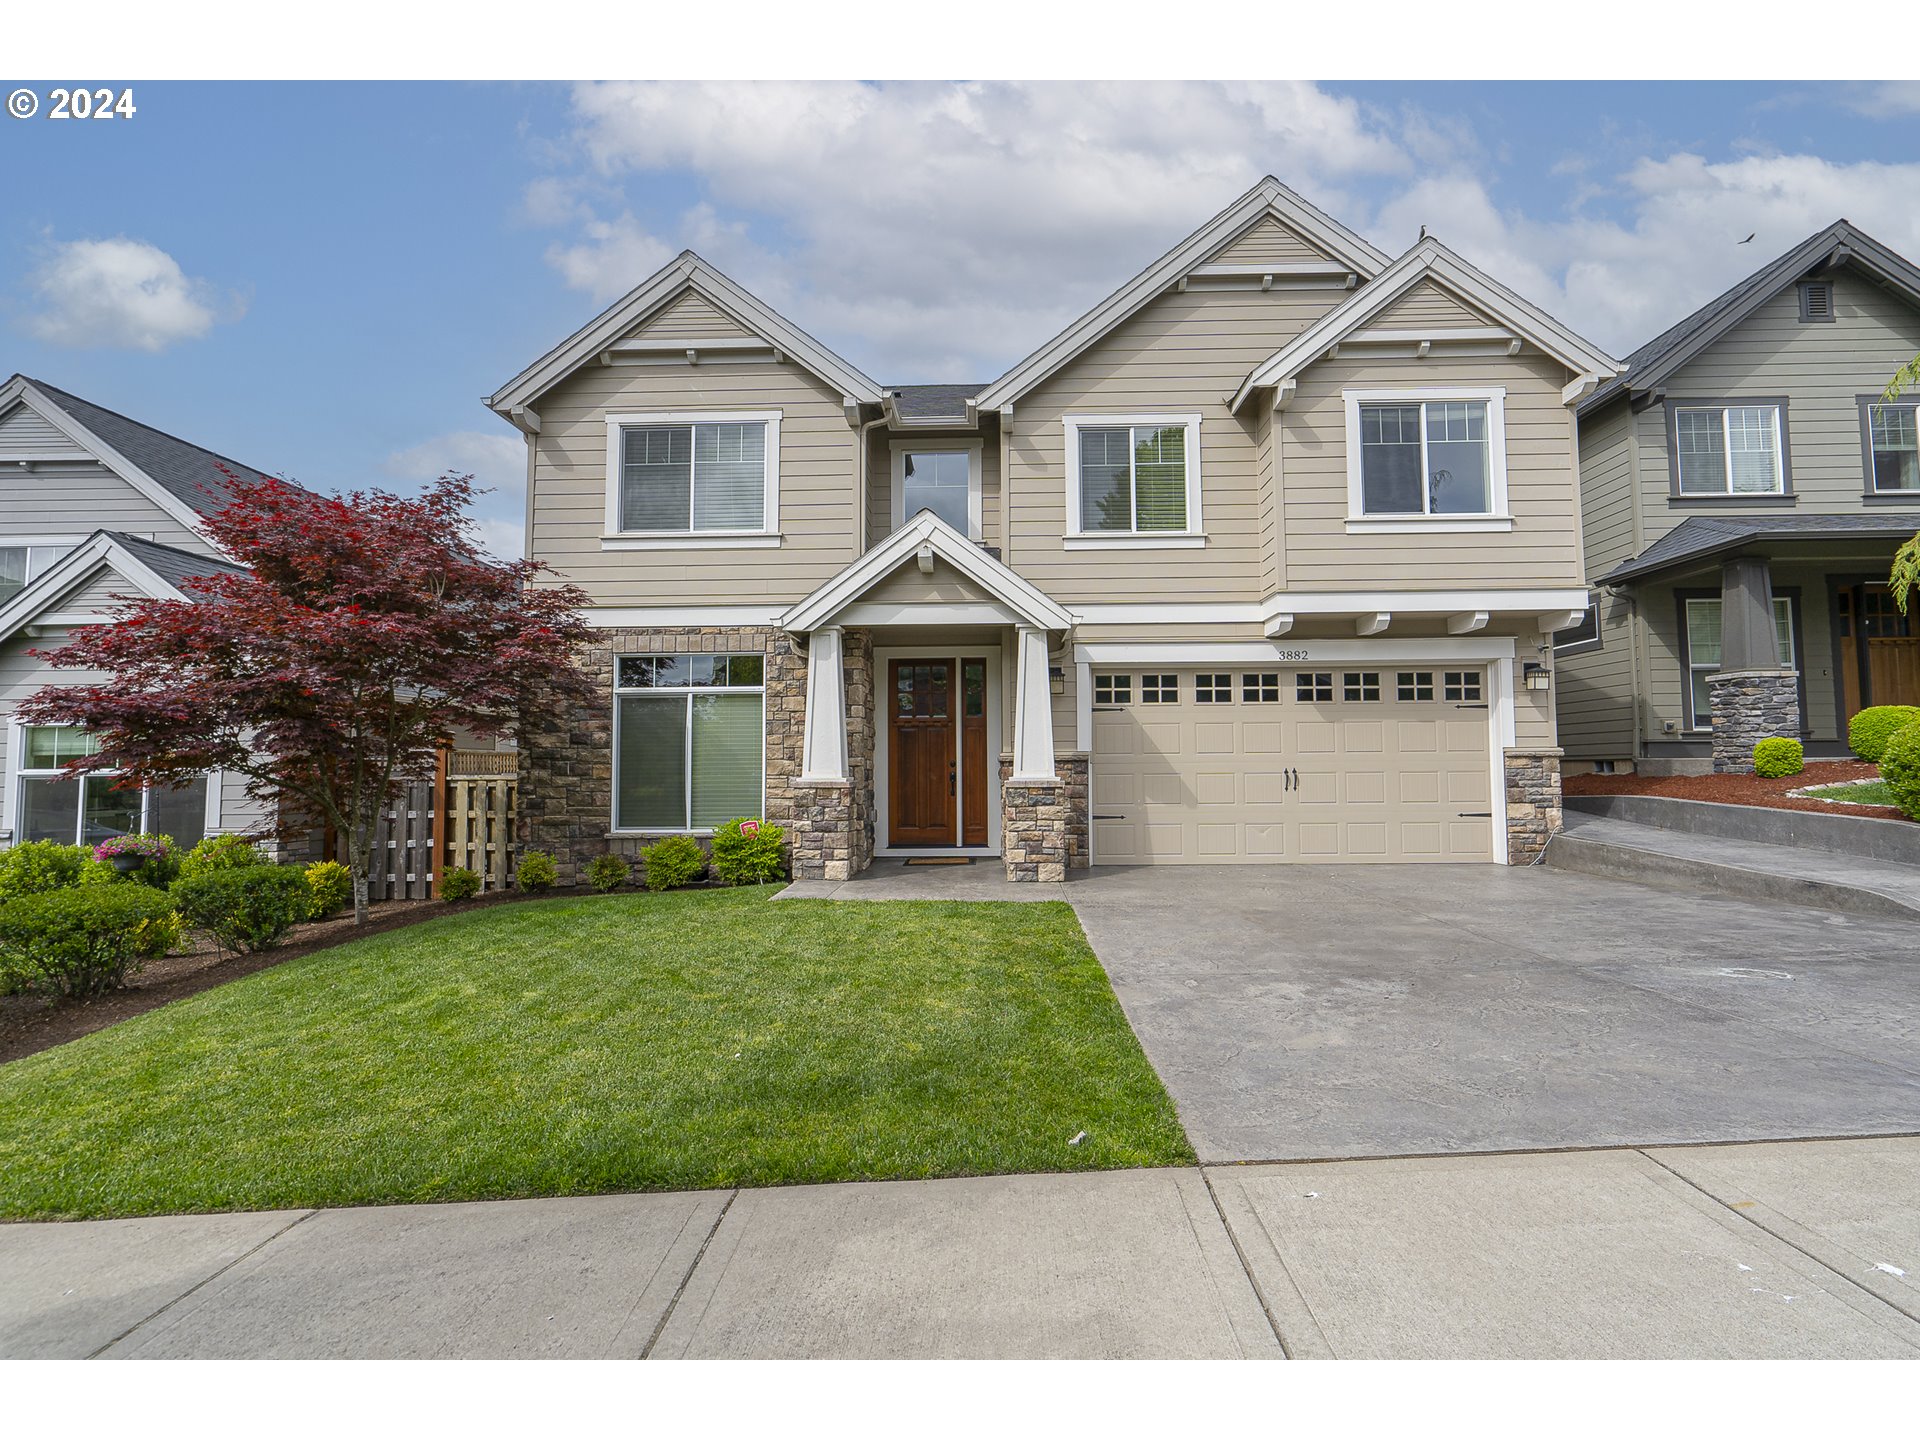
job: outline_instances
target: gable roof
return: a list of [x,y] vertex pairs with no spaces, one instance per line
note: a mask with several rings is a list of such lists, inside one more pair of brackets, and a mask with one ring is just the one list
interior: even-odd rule
[[1365,282],[1388,266],[1388,257],[1365,239],[1325,214],[1272,176],[1267,176],[1123,286],[985,388],[974,400],[979,409],[997,409],[1040,382],[1188,274],[1213,251],[1264,215],[1271,215],[1349,268]]
[[93,532],[75,548],[0,606],[0,641],[4,641],[45,612],[75,585],[103,565],[111,568],[137,589],[154,598],[190,600],[197,598],[184,587],[188,581],[203,576],[246,573],[242,566],[103,528]]
[[1023,622],[1041,629],[1070,630],[1073,617],[1050,597],[931,512],[924,511],[781,615],[778,622],[787,631],[809,631],[822,626],[925,548],[984,589]]
[[688,249],[497,390],[484,403],[522,429],[537,429],[537,418],[528,418],[529,409],[545,392],[599,352],[687,290],[695,290],[718,309],[817,376],[839,388],[848,401],[878,405],[885,399],[882,387],[812,337],[796,327]]
[[1599,388],[1579,406],[1580,413],[1586,413],[1620,396],[1652,390],[1791,284],[1840,263],[1852,264],[1920,307],[1920,268],[1842,218],[1811,236],[1631,353],[1620,376]]
[[1857,514],[1746,516],[1689,516],[1638,555],[1617,566],[1600,579],[1600,584],[1618,584],[1736,551],[1756,541],[1823,540],[1890,538],[1905,539],[1920,530],[1920,511],[1882,510]]
[[[1236,412],[1257,389],[1280,386],[1428,279],[1436,280],[1506,327],[1515,338],[1531,342],[1592,384],[1616,374],[1620,363],[1511,290],[1492,279],[1430,235],[1250,373],[1228,404]],[[1457,329],[1435,335],[1470,333]]]
[[906,420],[952,420],[959,424],[967,424],[967,402],[986,387],[977,384],[942,384],[890,385],[886,390],[899,417]]
[[223,466],[245,479],[266,479],[265,473],[30,377],[15,374],[0,390],[0,413],[23,402],[68,436],[77,445],[192,528],[200,517],[222,508],[231,498],[230,484],[218,467]]

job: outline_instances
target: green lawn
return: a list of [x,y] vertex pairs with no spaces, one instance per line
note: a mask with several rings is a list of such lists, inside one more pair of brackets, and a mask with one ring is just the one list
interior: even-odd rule
[[1874,779],[1809,788],[1805,793],[1815,797],[1866,805],[1898,806],[1890,788],[1883,779]]
[[1185,1135],[1067,904],[772,902],[762,890],[559,899],[470,911],[299,959],[0,1068],[0,1217],[82,1217],[1141,1166],[1192,1162]]

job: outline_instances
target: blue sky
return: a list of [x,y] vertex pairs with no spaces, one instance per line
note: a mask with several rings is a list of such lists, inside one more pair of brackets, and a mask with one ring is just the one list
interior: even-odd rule
[[482,505],[491,544],[517,547],[519,442],[478,399],[684,246],[692,246],[881,381],[988,380],[1268,170],[1396,254],[1422,225],[1619,354],[1840,213],[1920,256],[1920,170],[1913,142],[1920,88],[1901,84],[1380,83],[1304,85],[776,84],[715,87],[667,84],[136,84],[133,120],[1,120],[0,372],[25,371],[248,462],[320,487],[409,486],[445,468],[473,469],[499,490]]

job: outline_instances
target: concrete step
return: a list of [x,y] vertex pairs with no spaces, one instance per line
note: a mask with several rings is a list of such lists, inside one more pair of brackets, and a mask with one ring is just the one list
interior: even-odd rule
[[1544,863],[1554,867],[1674,889],[1820,908],[1842,913],[1909,919],[1920,918],[1920,867],[1828,851],[1680,831],[1567,810],[1564,829],[1548,844]]

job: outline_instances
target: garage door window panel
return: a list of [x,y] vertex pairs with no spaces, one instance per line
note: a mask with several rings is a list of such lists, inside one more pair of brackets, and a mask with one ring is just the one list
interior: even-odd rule
[[1346,702],[1372,702],[1380,700],[1380,678],[1378,672],[1344,672],[1342,696]]
[[1296,672],[1296,700],[1306,702],[1331,702],[1334,697],[1333,676],[1332,672]]
[[1094,680],[1094,703],[1103,706],[1124,706],[1132,703],[1132,677],[1128,675],[1095,675]]
[[1434,672],[1397,672],[1396,697],[1401,701],[1431,701],[1434,697]]
[[1280,676],[1278,672],[1259,672],[1242,674],[1242,700],[1247,703],[1277,703],[1280,699]]
[[1140,678],[1142,704],[1176,704],[1179,699],[1179,680],[1176,674],[1142,674]]
[[1232,696],[1231,674],[1203,672],[1195,676],[1195,699],[1197,703],[1216,704],[1231,703]]

